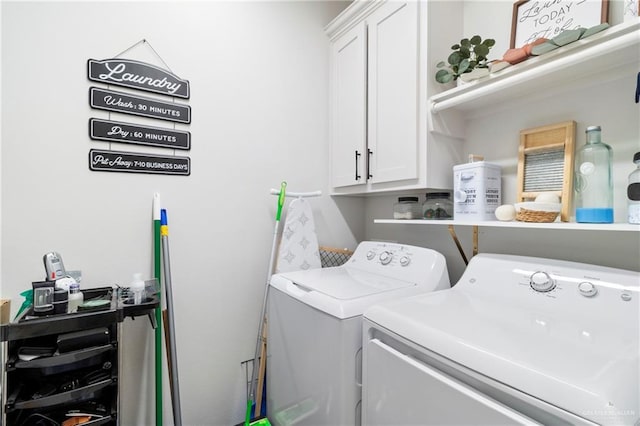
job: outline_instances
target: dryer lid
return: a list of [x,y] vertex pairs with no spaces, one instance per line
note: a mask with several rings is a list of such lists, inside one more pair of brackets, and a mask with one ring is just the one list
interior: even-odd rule
[[319,269],[307,270],[280,274],[298,286],[310,291],[315,291],[339,300],[348,300],[365,297],[376,294],[417,285],[415,283],[399,280],[351,268],[323,268]]
[[283,273],[274,275],[269,282],[271,286],[308,305],[341,319],[360,315],[373,304],[393,298],[427,291],[428,287],[419,286],[415,283],[399,280],[351,268],[326,268]]

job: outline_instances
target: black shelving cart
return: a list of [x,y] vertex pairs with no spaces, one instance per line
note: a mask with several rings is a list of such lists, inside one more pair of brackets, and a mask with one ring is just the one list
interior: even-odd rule
[[119,425],[119,374],[121,358],[119,343],[124,318],[148,315],[155,329],[154,309],[159,305],[156,297],[149,298],[141,305],[129,305],[119,301],[115,289],[108,287],[83,290],[84,300],[99,301],[95,308],[74,313],[35,317],[31,309],[24,311],[15,321],[0,326],[0,339],[3,351],[1,425],[24,426],[35,426],[60,424],[74,416],[91,419],[82,425]]

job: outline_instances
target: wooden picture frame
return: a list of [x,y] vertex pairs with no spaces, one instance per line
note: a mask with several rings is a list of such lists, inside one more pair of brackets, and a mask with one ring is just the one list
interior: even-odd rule
[[579,27],[588,28],[608,21],[608,0],[586,0],[582,1],[562,0],[551,2],[542,2],[527,0],[519,0],[514,3],[512,17],[510,48],[519,48],[540,38],[552,39],[563,31]]
[[558,195],[561,201],[561,210],[560,215],[561,221],[566,222],[570,220],[573,189],[575,138],[576,124],[574,120],[523,130],[520,133],[520,141],[517,172],[517,202],[532,201],[542,193],[552,193]]

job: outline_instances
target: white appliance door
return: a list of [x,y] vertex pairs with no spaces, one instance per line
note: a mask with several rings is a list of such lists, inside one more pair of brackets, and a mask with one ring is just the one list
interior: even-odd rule
[[538,425],[540,424],[479,393],[475,390],[423,363],[400,352],[377,339],[372,339],[367,342],[365,368],[363,372],[363,386],[362,413],[363,425],[371,426],[376,425],[402,426],[415,425]]

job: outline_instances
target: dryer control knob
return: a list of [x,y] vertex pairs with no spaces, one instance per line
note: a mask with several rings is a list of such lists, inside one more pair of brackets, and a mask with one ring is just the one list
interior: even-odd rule
[[581,282],[578,286],[578,290],[581,295],[588,297],[592,297],[596,295],[598,291],[594,284],[590,282]]
[[547,292],[553,290],[556,286],[554,280],[546,272],[538,271],[533,273],[530,277],[530,285],[533,290],[540,292]]
[[404,267],[409,265],[411,261],[411,258],[407,256],[402,256],[400,259],[400,265]]
[[367,252],[366,256],[368,260],[372,260],[375,256],[376,253],[372,250],[371,250]]
[[389,264],[393,258],[393,255],[387,251],[383,251],[379,256],[379,259],[382,264],[385,265]]

